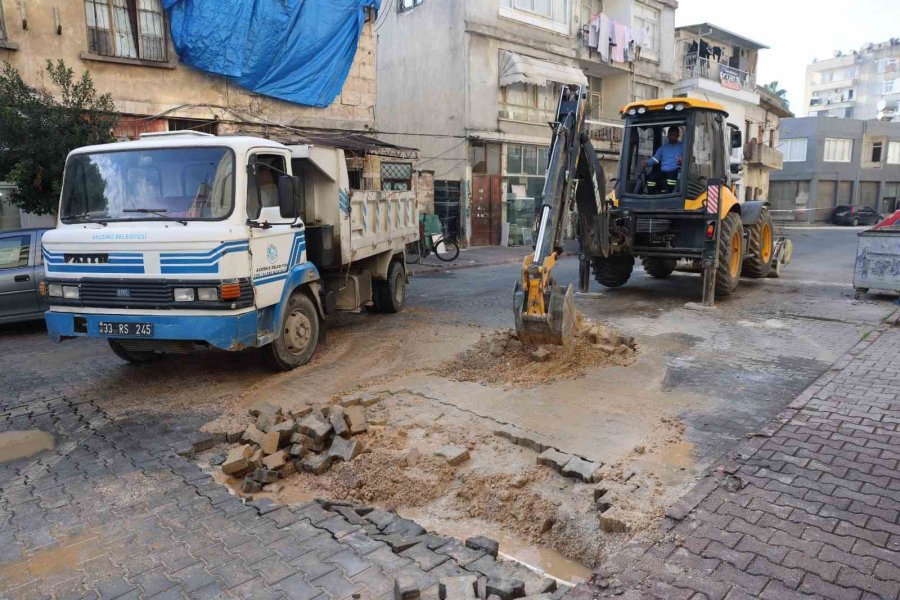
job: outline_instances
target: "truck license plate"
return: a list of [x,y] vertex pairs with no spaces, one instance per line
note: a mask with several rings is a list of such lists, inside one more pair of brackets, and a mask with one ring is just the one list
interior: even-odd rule
[[152,337],[153,333],[153,323],[133,323],[111,322],[99,322],[99,333],[102,335],[121,336],[140,337]]

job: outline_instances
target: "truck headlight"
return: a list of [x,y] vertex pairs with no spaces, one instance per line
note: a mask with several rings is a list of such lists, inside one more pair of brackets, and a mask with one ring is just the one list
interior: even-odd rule
[[62,296],[67,299],[79,299],[79,288],[76,286],[62,286]]
[[194,301],[195,297],[194,288],[174,288],[174,300],[177,302],[189,302]]
[[212,301],[214,302],[218,300],[218,289],[215,287],[202,287],[197,289],[197,296],[198,300],[203,301]]
[[51,283],[47,285],[48,295],[52,297],[63,297],[63,286],[60,284]]

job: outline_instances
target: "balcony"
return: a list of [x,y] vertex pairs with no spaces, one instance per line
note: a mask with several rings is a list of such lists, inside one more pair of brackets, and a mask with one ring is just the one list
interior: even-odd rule
[[783,155],[780,151],[754,141],[746,143],[744,150],[744,159],[749,166],[761,167],[778,170],[781,170],[783,166]]
[[586,119],[586,123],[589,130],[589,135],[595,150],[599,152],[619,154],[624,137],[624,125],[620,122],[615,122],[602,119],[595,119],[590,117]]
[[691,79],[700,78],[716,82],[725,88],[737,91],[745,90],[754,94],[756,87],[755,76],[749,72],[714,61],[700,57],[698,53],[689,53],[683,56],[681,71],[681,79]]

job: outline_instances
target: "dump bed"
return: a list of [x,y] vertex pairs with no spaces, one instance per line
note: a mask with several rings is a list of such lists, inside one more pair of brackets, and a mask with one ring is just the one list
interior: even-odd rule
[[[407,244],[419,238],[418,214],[414,191],[400,191],[350,190],[345,158],[343,150],[307,145],[291,146],[293,173],[301,178],[304,194],[302,211],[307,228],[311,259],[315,262],[317,257],[322,264],[316,266],[327,268],[344,265],[389,251],[393,253],[401,252]],[[329,250],[318,254],[314,247],[318,242]]]

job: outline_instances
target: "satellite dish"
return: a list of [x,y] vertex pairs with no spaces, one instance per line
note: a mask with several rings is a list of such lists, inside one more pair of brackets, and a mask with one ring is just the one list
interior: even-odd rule
[[886,109],[887,105],[887,101],[883,99],[882,99],[877,103],[876,107],[878,111],[883,111]]

